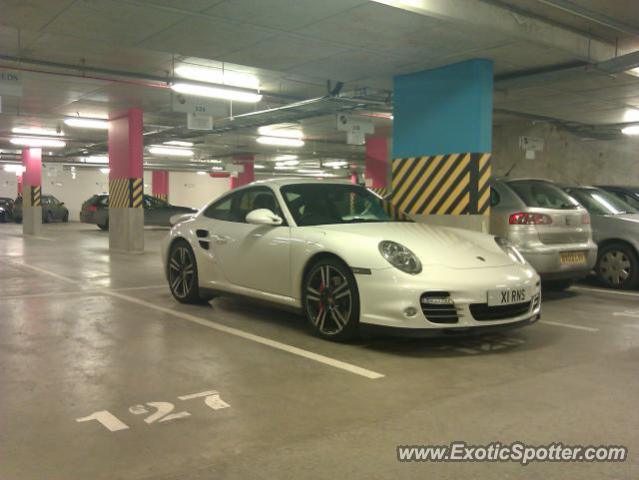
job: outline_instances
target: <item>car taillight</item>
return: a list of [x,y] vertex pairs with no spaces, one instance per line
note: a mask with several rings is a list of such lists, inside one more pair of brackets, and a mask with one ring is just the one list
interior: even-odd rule
[[510,215],[509,220],[509,224],[514,225],[547,225],[552,224],[552,219],[549,215],[537,213],[517,212]]
[[97,211],[97,207],[94,205],[90,205],[87,207],[87,211],[91,212],[95,212]]
[[590,215],[587,213],[582,216],[582,224],[585,225],[589,225],[591,222]]

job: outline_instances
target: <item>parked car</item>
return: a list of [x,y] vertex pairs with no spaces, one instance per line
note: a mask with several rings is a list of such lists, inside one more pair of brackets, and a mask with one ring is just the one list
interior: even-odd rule
[[[143,195],[144,221],[144,225],[163,226],[170,226],[170,218],[177,214],[195,213],[197,210],[187,207],[178,206],[172,205],[165,201],[148,195]],[[108,230],[109,226],[108,201],[109,195],[105,193],[94,195],[83,203],[80,212],[80,218],[81,222],[95,224],[102,230]]]
[[614,195],[630,205],[635,209],[639,210],[639,187],[625,186],[613,186],[609,185],[601,186],[598,185],[597,188],[600,188]]
[[[42,223],[61,222],[68,222],[69,217],[69,213],[64,203],[59,201],[58,199],[51,195],[41,195],[42,219]],[[22,222],[23,216],[22,208],[23,206],[23,197],[16,197],[14,205],[13,217],[16,223]]]
[[168,285],[175,299],[183,303],[198,303],[218,293],[239,294],[303,311],[316,334],[326,339],[345,340],[356,335],[360,325],[391,328],[409,335],[469,334],[528,325],[539,319],[541,298],[539,276],[508,240],[477,232],[395,220],[387,213],[383,200],[362,186],[328,181],[289,179],[273,179],[254,183],[229,192],[194,215],[176,224],[165,241],[162,251]]
[[539,179],[526,179],[492,178],[491,183],[491,207],[490,224],[492,233],[508,239],[515,245],[526,259],[539,273],[545,286],[556,289],[567,289],[575,280],[586,277],[594,266],[597,258],[597,246],[593,241],[589,214],[580,204],[551,182]]
[[12,198],[4,197],[0,197],[0,222],[5,223],[13,218],[14,201]]
[[599,246],[597,261],[595,269],[598,278],[609,287],[620,289],[633,289],[639,287],[639,211],[613,194],[598,188],[590,187],[567,187],[563,189],[590,212],[594,240]]

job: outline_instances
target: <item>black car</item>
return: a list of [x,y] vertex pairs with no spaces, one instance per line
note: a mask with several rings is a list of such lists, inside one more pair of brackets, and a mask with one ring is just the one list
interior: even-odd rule
[[[170,218],[176,214],[193,213],[198,211],[188,207],[176,206],[172,205],[165,201],[149,195],[143,195],[144,221],[144,225],[163,226],[170,226]],[[109,220],[108,208],[109,198],[109,194],[96,194],[83,203],[80,213],[80,218],[81,222],[94,224],[103,230],[108,230]]]
[[[69,212],[64,203],[60,201],[55,197],[51,195],[41,195],[42,219],[42,223],[61,222],[68,222],[69,216]],[[13,214],[13,218],[16,223],[22,223],[23,215],[22,209],[23,205],[23,201],[22,197],[17,197],[14,203]]]
[[4,197],[0,197],[0,223],[4,223],[8,221],[13,218],[14,201],[12,198]]
[[629,204],[636,209],[639,209],[639,186],[613,186],[598,186],[597,187],[607,191]]

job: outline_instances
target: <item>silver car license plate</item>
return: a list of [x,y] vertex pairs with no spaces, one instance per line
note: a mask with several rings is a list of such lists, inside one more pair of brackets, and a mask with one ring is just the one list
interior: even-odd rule
[[488,291],[488,305],[490,306],[511,305],[526,302],[530,300],[530,295],[526,287],[513,287],[509,288],[495,289]]

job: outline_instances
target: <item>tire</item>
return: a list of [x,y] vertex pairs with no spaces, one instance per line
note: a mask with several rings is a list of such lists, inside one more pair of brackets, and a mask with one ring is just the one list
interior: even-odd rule
[[7,217],[6,213],[2,213],[1,215],[0,213],[0,223],[6,223],[7,221]]
[[305,315],[314,333],[322,338],[337,341],[346,341],[355,337],[358,333],[360,312],[359,295],[356,279],[349,268],[342,262],[335,258],[325,258],[314,263],[303,280],[302,297],[302,304]]
[[97,224],[97,225],[101,230],[106,231],[109,229],[109,224],[107,219],[107,222],[104,224]]
[[548,290],[555,291],[564,291],[571,287],[574,282],[571,278],[567,280],[557,280],[542,282],[542,286]]
[[45,215],[44,223],[52,223],[53,221],[53,216],[51,212],[49,210]]
[[636,289],[639,285],[639,259],[636,251],[628,245],[621,243],[612,243],[600,249],[595,269],[599,279],[606,287],[624,290]]
[[62,222],[67,223],[68,223],[69,219],[69,215],[68,210],[64,215],[62,219]]
[[167,276],[169,283],[169,287],[173,296],[178,302],[188,304],[200,304],[205,303],[209,300],[200,295],[197,264],[194,252],[186,240],[179,239],[172,244],[170,248],[167,265]]

